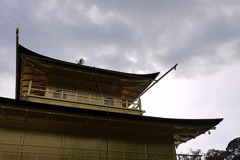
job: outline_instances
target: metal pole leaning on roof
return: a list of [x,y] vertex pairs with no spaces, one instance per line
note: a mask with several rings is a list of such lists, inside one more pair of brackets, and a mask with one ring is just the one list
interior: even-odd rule
[[170,72],[174,69],[175,71],[178,64],[176,64],[163,75],[153,83],[140,94],[135,100],[139,98],[140,97],[151,88],[164,77]]

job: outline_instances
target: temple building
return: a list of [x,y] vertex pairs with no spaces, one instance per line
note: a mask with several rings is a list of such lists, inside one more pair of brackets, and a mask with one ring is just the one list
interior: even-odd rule
[[34,52],[19,44],[17,30],[16,53],[16,98],[12,99],[0,97],[0,159],[3,160],[116,160],[176,160],[176,146],[207,132],[212,129],[223,120],[221,119],[176,119],[152,117],[143,115],[144,111],[141,105],[141,95],[145,92],[157,81],[159,73],[143,74],[133,74],[120,72],[87,66],[81,63],[71,63],[51,58]]

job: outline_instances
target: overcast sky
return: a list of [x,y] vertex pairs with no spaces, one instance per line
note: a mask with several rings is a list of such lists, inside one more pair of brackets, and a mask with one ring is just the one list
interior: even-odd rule
[[148,116],[153,116],[171,118],[225,118],[210,135],[206,134],[179,146],[178,152],[188,152],[190,148],[195,149],[201,149],[205,152],[212,148],[224,150],[230,140],[240,136],[240,129],[239,125],[240,117],[240,42],[240,0],[234,0],[150,0],[89,0],[85,1],[77,0],[0,0],[0,96],[14,98],[15,92],[15,34],[16,28],[20,28],[20,44],[38,53],[54,58],[74,63],[81,58],[85,58],[85,65],[133,73],[150,73],[159,71],[163,74],[178,62],[178,68],[163,79],[142,97],[143,108]]

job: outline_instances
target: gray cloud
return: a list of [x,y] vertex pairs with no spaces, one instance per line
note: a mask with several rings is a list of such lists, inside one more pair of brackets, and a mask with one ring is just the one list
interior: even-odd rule
[[[176,63],[180,63],[185,71],[183,75],[190,76],[208,73],[210,69],[215,73],[223,64],[227,65],[233,61],[238,61],[239,58],[235,51],[226,57],[226,53],[218,54],[221,47],[225,45],[229,45],[233,51],[239,44],[239,16],[239,12],[233,3],[214,5],[212,3],[195,1],[185,1],[185,3],[174,1],[154,1],[151,3],[144,1],[130,1],[127,5],[125,1],[116,2],[110,1],[89,1],[85,2],[63,1],[47,1],[35,2],[37,1],[9,2],[5,1],[2,7],[2,18],[4,21],[1,25],[6,31],[2,31],[5,37],[9,40],[9,31],[14,32],[13,29],[17,27],[21,27],[21,42],[31,49],[50,56],[74,62],[76,58],[83,57],[87,58],[86,64],[102,66],[119,70],[136,72],[141,71],[148,72],[159,71],[163,66],[169,67]],[[110,56],[106,56],[109,48],[115,46]]]

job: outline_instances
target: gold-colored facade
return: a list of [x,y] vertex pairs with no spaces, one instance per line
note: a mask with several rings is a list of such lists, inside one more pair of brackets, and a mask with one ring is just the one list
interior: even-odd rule
[[17,75],[17,86],[16,95],[17,99],[37,102],[42,103],[61,105],[65,106],[114,112],[141,115],[144,113],[141,106],[141,101],[138,96],[152,83],[159,73],[141,75],[118,72],[92,67],[77,64],[69,63],[43,56],[29,50],[18,44],[17,65],[20,69]]
[[[32,102],[27,102],[23,104],[10,99],[6,101],[1,101],[1,114],[1,119],[0,144],[0,159],[7,160],[19,159],[24,160],[49,159],[56,160],[107,160],[145,160],[149,159],[154,160],[163,159],[174,160],[175,158],[174,137],[168,135],[173,135],[172,130],[166,130],[167,126],[159,126],[159,123],[155,122],[144,121],[123,117],[121,115],[112,113],[104,114],[98,111],[86,113],[83,112],[87,110],[77,111],[78,110],[69,111],[65,111],[61,108],[57,111],[47,109],[44,107],[58,107],[56,106],[43,105],[41,109]],[[13,105],[6,105],[10,103]]]
[[162,135],[158,137],[138,137],[126,135],[113,134],[109,132],[110,136],[94,133],[95,132],[89,133],[84,131],[72,133],[57,132],[42,130],[24,129],[16,128],[1,128],[0,137],[0,156],[2,160],[16,159],[27,160],[45,159],[48,160],[87,160],[135,160],[155,160],[164,159],[173,160],[175,155],[173,151],[174,149],[173,140],[167,135]]
[[108,70],[71,63],[50,58],[36,53],[20,45],[18,41],[18,29],[17,31],[17,52],[16,57],[17,61],[16,70],[16,99],[11,99],[0,97],[0,159],[3,160],[176,160],[176,154],[175,147],[180,144],[198,136],[215,127],[223,119],[202,119],[198,120],[182,119],[171,119],[143,116],[144,111],[142,109],[140,97],[155,80],[159,73],[140,75],[120,72]]

